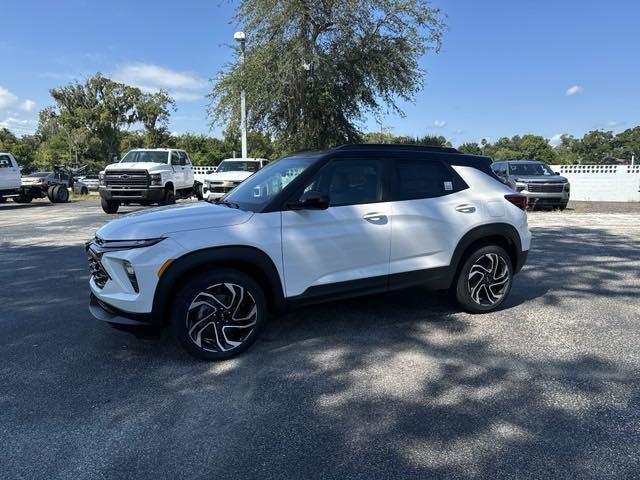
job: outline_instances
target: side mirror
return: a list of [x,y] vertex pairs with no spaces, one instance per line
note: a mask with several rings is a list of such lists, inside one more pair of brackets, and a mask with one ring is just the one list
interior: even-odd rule
[[292,202],[287,205],[292,210],[326,210],[329,206],[329,198],[328,196],[316,191],[310,191],[303,193],[298,202]]

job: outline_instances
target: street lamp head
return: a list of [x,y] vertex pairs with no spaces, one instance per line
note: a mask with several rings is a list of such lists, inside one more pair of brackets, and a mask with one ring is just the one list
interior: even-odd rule
[[239,31],[239,32],[234,33],[234,39],[239,42],[243,42],[246,40],[246,36],[244,32]]

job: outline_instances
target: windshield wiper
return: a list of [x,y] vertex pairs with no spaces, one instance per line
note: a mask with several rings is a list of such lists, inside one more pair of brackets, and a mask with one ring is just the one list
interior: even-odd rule
[[239,204],[223,199],[215,199],[213,203],[216,204],[220,205],[224,205],[230,208],[239,209]]

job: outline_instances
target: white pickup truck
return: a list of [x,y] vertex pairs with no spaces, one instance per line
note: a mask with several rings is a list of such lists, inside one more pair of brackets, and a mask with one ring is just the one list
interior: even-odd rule
[[211,173],[205,178],[204,191],[204,195],[209,201],[223,196],[245,180],[247,178],[268,164],[268,160],[259,158],[224,159],[218,166],[215,172]]
[[192,164],[186,152],[178,149],[135,149],[128,152],[119,162],[107,166],[99,175],[99,191],[103,210],[108,214],[116,213],[120,205],[136,204],[145,205],[155,204],[164,205],[173,204],[177,198],[197,197],[202,200],[202,184],[194,179]]

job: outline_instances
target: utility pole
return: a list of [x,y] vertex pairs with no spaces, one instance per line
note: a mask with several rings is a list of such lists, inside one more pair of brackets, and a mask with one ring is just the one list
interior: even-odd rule
[[[241,119],[240,126],[241,130],[242,152],[242,158],[244,159],[248,158],[247,147],[246,114],[245,92],[244,85],[241,91]],[[234,39],[240,43],[241,60],[241,64],[244,65],[245,57],[245,48],[246,36],[244,32],[236,32],[234,35]]]

